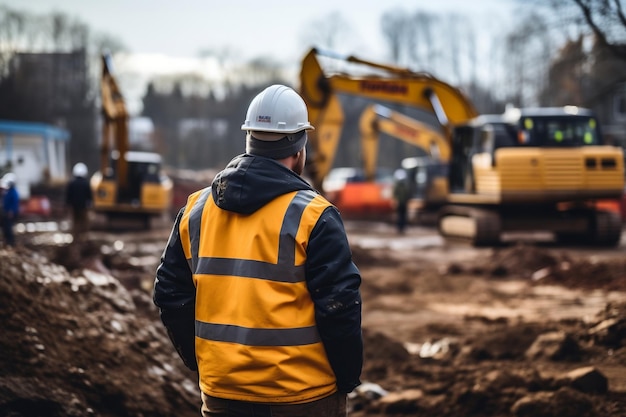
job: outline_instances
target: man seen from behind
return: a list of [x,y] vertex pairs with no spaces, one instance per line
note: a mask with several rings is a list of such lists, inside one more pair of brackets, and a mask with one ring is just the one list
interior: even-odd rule
[[83,162],[77,162],[73,168],[73,177],[68,183],[66,189],[66,203],[72,212],[72,231],[74,242],[78,243],[83,241],[86,234],[89,228],[89,210],[93,201],[93,194],[87,177],[88,173],[88,168]]
[[212,185],[189,196],[186,206],[179,212],[156,274],[154,300],[170,338],[187,367],[199,373],[203,416],[347,416],[346,397],[359,383],[363,357],[361,321],[360,273],[353,262],[342,220],[337,210],[301,177],[306,159],[307,130],[311,130],[305,103],[295,91],[283,85],[272,85],[251,100],[242,130],[246,131],[246,153],[235,157],[215,178]]

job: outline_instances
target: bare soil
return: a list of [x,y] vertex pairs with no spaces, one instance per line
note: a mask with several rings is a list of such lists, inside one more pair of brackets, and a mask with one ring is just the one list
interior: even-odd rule
[[[494,248],[473,248],[464,243],[445,242],[431,229],[412,226],[404,235],[398,235],[391,224],[346,222],[355,261],[362,272],[363,322],[366,355],[361,385],[350,397],[351,416],[428,415],[447,416],[558,417],[626,416],[626,241],[611,249],[556,246],[542,236],[509,236],[504,245]],[[87,244],[70,245],[67,232],[24,227],[17,249],[0,247],[0,416],[199,416],[200,400],[195,373],[185,370],[168,340],[151,299],[153,275],[169,232],[168,220],[147,231],[127,225],[91,231]]]

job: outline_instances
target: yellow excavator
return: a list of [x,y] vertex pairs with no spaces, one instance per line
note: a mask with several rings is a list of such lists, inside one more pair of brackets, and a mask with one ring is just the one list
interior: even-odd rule
[[[379,102],[405,105],[433,112],[447,120],[442,125],[447,134],[448,126],[467,121],[478,114],[470,100],[458,89],[440,80],[428,73],[416,72],[400,67],[376,63],[351,56],[345,57],[332,52],[313,48],[306,54],[301,63],[300,78],[300,92],[307,104],[310,119],[317,129],[308,133],[312,151],[308,174],[317,190],[323,190],[323,181],[332,167],[344,120],[344,115],[338,94],[348,94]],[[330,71],[323,66],[323,60],[330,61],[330,65],[345,64]],[[441,103],[446,104],[445,113]],[[366,72],[359,70],[364,67]]]
[[172,180],[162,172],[162,160],[159,153],[131,151],[129,140],[129,116],[123,96],[113,74],[110,54],[103,54],[102,59],[101,94],[103,122],[102,127],[101,159],[100,168],[92,177],[90,181],[94,197],[93,208],[95,212],[104,214],[109,221],[118,218],[130,218],[142,221],[145,228],[150,228],[151,218],[169,214],[172,201]]
[[[449,161],[450,153],[448,142],[440,131],[429,125],[379,104],[369,104],[361,114],[359,121],[359,130],[361,142],[362,169],[351,167],[331,169],[323,184],[325,196],[338,207],[346,218],[352,219],[379,218],[390,217],[393,210],[393,170],[382,171],[377,165],[379,149],[379,137],[382,133],[422,149],[431,156],[425,158],[434,166],[436,160],[446,165]],[[351,174],[352,178],[340,182],[335,178]],[[437,178],[431,175],[431,182],[436,183],[446,179],[442,177]],[[412,206],[419,204],[415,199],[411,199]]]
[[[409,181],[412,188],[420,199],[412,199],[412,206],[422,207],[425,202],[431,205],[444,202],[447,192],[447,168],[450,162],[451,150],[449,143],[442,131],[426,123],[380,104],[370,104],[363,111],[359,120],[359,127],[362,155],[365,177],[369,179],[373,179],[377,171],[378,147],[379,137],[381,133],[419,148],[424,152],[426,156],[407,158],[403,162],[403,168],[410,174]],[[415,181],[419,177],[423,177],[422,181]]]
[[[331,167],[343,122],[343,113],[338,94],[350,94],[380,102],[407,105],[434,115],[440,124],[445,141],[427,140],[420,146],[438,144],[440,155],[447,155],[449,162],[442,161],[435,187],[424,198],[423,208],[436,213],[438,229],[443,236],[467,239],[475,245],[491,245],[499,243],[503,233],[513,231],[549,231],[562,242],[577,241],[595,245],[612,246],[619,243],[621,235],[621,220],[618,213],[598,208],[597,201],[620,198],[624,190],[624,165],[622,148],[604,145],[597,118],[588,110],[574,107],[526,109],[511,108],[501,115],[479,115],[471,102],[461,91],[431,75],[312,49],[303,59],[300,77],[300,91],[308,106],[310,119],[316,130],[309,136],[313,167],[312,178],[314,185],[321,181]],[[374,135],[364,150],[371,160],[377,152]],[[324,71],[322,60],[341,61],[333,64],[334,71]],[[379,126],[384,126],[385,119],[377,115]],[[359,71],[350,71],[351,65],[359,65]]]
[[378,153],[379,134],[383,133],[420,148],[424,150],[431,158],[445,162],[449,162],[451,154],[449,143],[443,133],[426,123],[419,121],[400,112],[391,109],[380,104],[372,104],[367,106],[361,115],[359,122],[363,160],[366,175],[371,179],[375,173]]

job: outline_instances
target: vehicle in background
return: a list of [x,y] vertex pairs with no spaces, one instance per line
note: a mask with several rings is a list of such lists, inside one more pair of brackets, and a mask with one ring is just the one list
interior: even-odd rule
[[558,241],[565,243],[582,243],[601,246],[613,246],[619,243],[622,231],[620,213],[604,207],[599,202],[618,201],[622,198],[624,187],[624,173],[623,152],[621,148],[604,144],[600,127],[596,117],[590,110],[571,106],[550,108],[508,108],[503,114],[481,116],[454,127],[451,144],[452,154],[448,175],[449,190],[445,192],[447,202],[437,206],[440,232],[445,236],[465,236],[480,244],[491,244],[499,241],[502,231],[551,231]]
[[[499,243],[503,233],[513,231],[549,231],[562,242],[583,242],[590,245],[613,246],[619,243],[621,235],[621,222],[617,212],[599,207],[598,201],[621,200],[624,189],[624,156],[621,148],[604,144],[599,124],[595,116],[588,110],[575,107],[526,109],[509,108],[501,115],[478,115],[472,103],[461,91],[431,75],[348,57],[325,53],[313,49],[304,58],[300,75],[300,91],[309,109],[309,117],[316,130],[309,133],[313,165],[314,183],[324,179],[332,165],[343,123],[343,114],[338,94],[347,94],[378,101],[407,105],[436,116],[447,143],[441,145],[450,159],[440,158],[440,168],[426,166],[425,170],[430,176],[424,180],[427,190],[422,197],[421,209],[433,213],[440,233],[446,237],[467,239],[475,245],[491,245]],[[361,69],[351,74],[345,66],[339,71],[325,72],[317,55],[347,64],[359,64]]]
[[371,178],[376,175],[379,150],[379,137],[381,133],[419,148],[423,151],[426,156],[407,158],[403,161],[402,167],[407,173],[407,181],[412,197],[409,201],[408,208],[409,218],[420,223],[432,224],[432,219],[428,219],[427,212],[423,208],[425,202],[434,202],[439,194],[434,192],[444,187],[446,182],[451,150],[447,139],[441,131],[425,123],[379,104],[374,104],[366,107],[360,118],[359,127],[360,132],[363,163],[366,177]]
[[448,141],[442,132],[425,123],[379,104],[374,104],[366,107],[360,116],[359,128],[364,169],[368,178],[372,178],[376,175],[378,155],[380,151],[378,146],[380,133],[384,133],[389,136],[419,148],[433,160],[448,163],[450,159],[450,147]]
[[93,175],[90,182],[93,190],[94,200],[94,211],[105,215],[109,221],[119,218],[132,218],[142,221],[145,228],[149,228],[153,217],[168,216],[171,210],[173,187],[171,179],[163,172],[161,156],[156,153],[131,151],[129,140],[129,117],[122,94],[113,75],[110,55],[102,55],[101,91],[103,122],[100,170]]
[[[455,122],[465,120],[477,114],[469,100],[463,98],[460,91],[426,73],[416,73],[402,68],[374,63],[354,57],[343,58],[331,52],[311,49],[302,60],[300,75],[300,92],[308,107],[310,120],[316,129],[308,133],[310,153],[307,163],[307,172],[314,187],[326,195],[324,184],[327,176],[332,169],[344,121],[343,111],[338,95],[343,94],[354,95],[365,99],[412,106],[416,108],[426,106],[430,99],[428,95],[422,94],[425,87],[435,101],[439,95],[445,97],[449,104],[455,103],[453,112],[448,116]],[[343,204],[351,207],[354,214],[359,212],[358,207],[361,203],[363,214],[369,214],[372,206],[385,207],[389,215],[393,209],[386,194],[391,194],[385,187],[375,181],[379,167],[375,167],[377,145],[372,147],[367,137],[363,136],[363,155],[365,173],[368,181],[347,184],[347,188],[353,188],[344,193]],[[355,75],[343,70],[328,72],[324,69],[322,63],[323,59],[345,62],[375,70],[374,76],[361,72]],[[360,123],[365,124],[370,112],[366,108]],[[367,200],[362,196],[370,196]],[[373,201],[376,197],[381,201]]]
[[[431,115],[433,111],[444,117],[441,101],[445,102],[447,122],[442,125],[444,130],[449,128],[449,123],[454,124],[466,121],[478,115],[473,105],[460,90],[440,80],[428,73],[412,71],[404,68],[367,61],[353,56],[346,57],[332,52],[313,48],[306,54],[301,63],[300,78],[300,92],[307,105],[310,120],[316,129],[308,132],[311,153],[308,169],[314,187],[323,192],[323,182],[332,167],[344,122],[344,114],[338,94],[346,94],[372,100],[377,103],[392,103],[425,110]],[[323,65],[323,61],[330,61],[331,65]],[[339,66],[346,64],[346,69]],[[350,68],[351,64],[358,68]]]

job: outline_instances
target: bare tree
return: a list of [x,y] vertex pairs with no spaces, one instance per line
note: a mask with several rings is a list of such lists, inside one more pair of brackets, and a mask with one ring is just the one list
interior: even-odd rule
[[[403,61],[407,55],[407,45],[413,45],[412,39],[414,36],[413,26],[410,20],[409,14],[404,9],[394,9],[383,14],[381,18],[381,28],[384,39],[388,46],[392,61],[397,64],[403,64]],[[414,50],[416,48],[410,48]]]
[[583,43],[583,36],[577,40],[568,42],[562,47],[557,56],[553,60],[549,70],[549,82],[542,93],[541,101],[543,105],[551,106],[568,105],[583,105],[583,82],[585,78],[585,65],[588,58],[584,52]]
[[508,97],[518,106],[537,105],[539,94],[546,82],[547,71],[550,63],[551,52],[551,40],[544,18],[540,15],[532,13],[522,18],[519,24],[509,34],[506,38],[506,51],[503,65],[508,76],[506,85],[509,89]]
[[517,0],[527,8],[530,4],[533,9],[553,10],[552,17],[553,23],[551,27],[554,31],[561,32],[564,36],[563,43],[577,39],[581,35],[593,34],[598,40],[599,44],[603,45],[614,54],[622,59],[626,59],[626,15],[624,11],[624,0]]
[[109,34],[103,33],[98,33],[92,37],[91,43],[95,53],[100,54],[106,51],[113,55],[121,52],[125,52],[127,49],[125,45],[122,40],[115,36]]
[[[97,54],[103,46],[94,41],[89,28],[86,24],[63,13],[35,14],[0,6],[0,118],[35,121],[60,125],[68,129],[76,145],[69,148],[70,162],[79,159],[89,163],[95,153],[97,134],[95,126],[99,62]],[[120,51],[123,47],[120,41],[107,42],[107,46]]]
[[457,14],[448,14],[446,35],[447,45],[445,49],[449,52],[448,59],[452,73],[458,84],[462,82],[461,64],[460,61],[462,52],[461,49],[462,48],[461,43],[463,38],[461,25],[463,22],[461,17]]
[[[105,50],[115,53],[127,50],[122,41],[111,35],[104,33],[98,33],[92,34],[88,25],[77,19],[70,18],[67,14],[60,12],[38,15],[12,9],[0,5],[0,79],[8,74],[10,61],[14,54],[20,52],[42,53],[49,52],[70,52],[84,50],[88,52],[88,59],[91,67],[99,67],[99,54]],[[93,69],[89,72],[95,77],[97,73],[97,69]]]
[[20,47],[19,42],[24,37],[25,29],[25,23],[27,16],[23,13],[18,11],[12,10],[5,6],[0,6],[0,78],[8,73],[8,64],[11,57]]
[[253,59],[243,66],[239,68],[241,79],[248,80],[247,85],[256,85],[256,86],[270,83],[280,81],[284,82],[282,74],[282,66],[277,62],[272,59],[265,57],[258,57]]
[[344,16],[339,11],[333,11],[326,15],[320,19],[311,21],[300,34],[301,43],[332,50],[337,50],[351,34],[352,28],[350,24]]
[[422,71],[429,72],[440,78],[452,80],[459,85],[472,76],[472,65],[476,66],[476,41],[471,24],[465,17],[452,13],[443,16],[418,10],[413,13],[409,13],[402,9],[392,9],[381,16],[381,28],[383,37],[388,47],[390,58],[396,64]]
[[417,11],[414,15],[412,20],[416,28],[416,41],[411,44],[412,48],[409,53],[412,60],[418,68],[429,71],[436,67],[437,55],[437,48],[435,44],[434,28],[438,22],[438,17],[434,14],[422,11]]
[[622,0],[571,0],[577,5],[582,13],[584,19],[598,39],[601,45],[605,46],[619,57],[626,59],[626,16],[623,9]]

